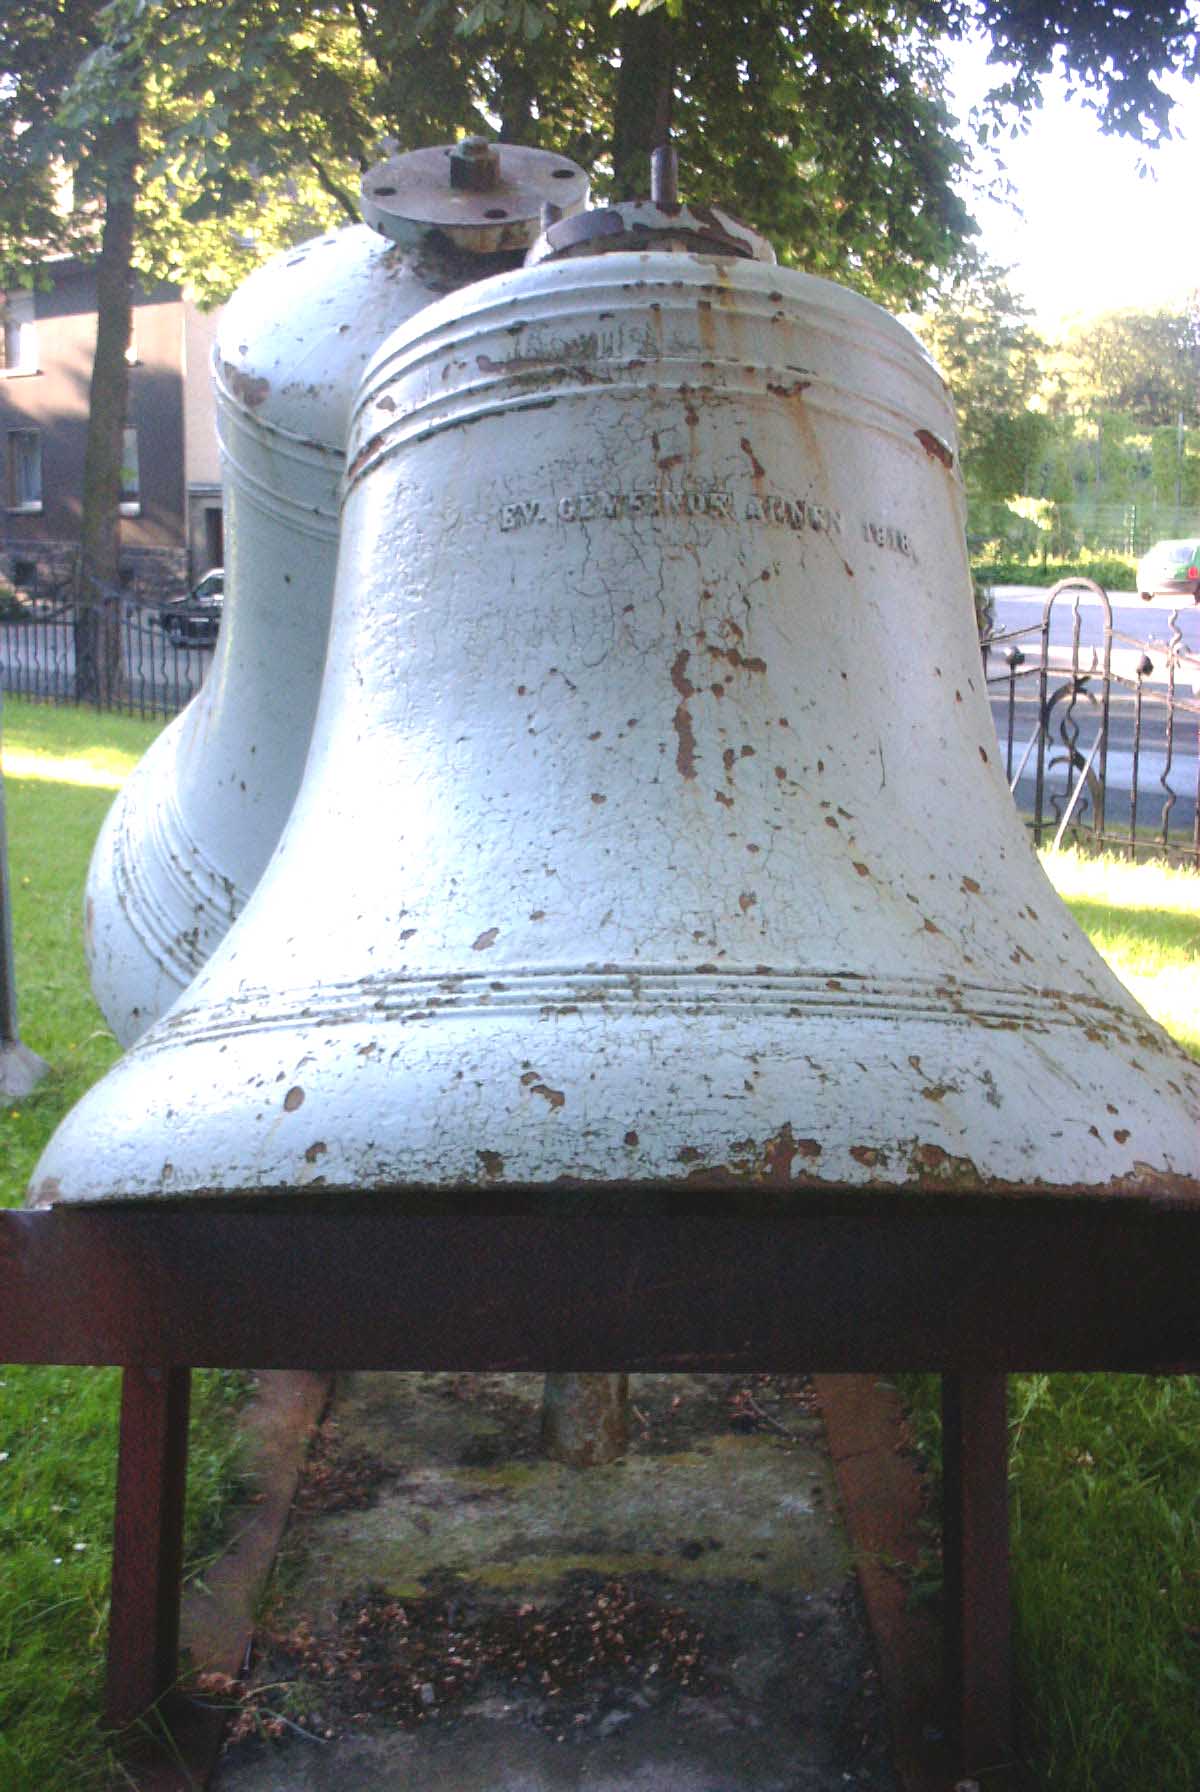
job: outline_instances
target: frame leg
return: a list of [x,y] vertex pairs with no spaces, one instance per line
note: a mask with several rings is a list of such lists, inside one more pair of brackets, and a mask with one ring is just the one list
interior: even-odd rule
[[179,1610],[187,1462],[190,1371],[186,1368],[130,1367],[124,1369],[119,1435],[105,1715],[109,1723],[120,1728],[148,1711],[176,1682],[178,1671]]
[[1014,1757],[1007,1473],[1007,1382],[1003,1374],[943,1375],[944,1570],[945,1651],[950,1735],[963,1771],[975,1774],[1010,1763]]

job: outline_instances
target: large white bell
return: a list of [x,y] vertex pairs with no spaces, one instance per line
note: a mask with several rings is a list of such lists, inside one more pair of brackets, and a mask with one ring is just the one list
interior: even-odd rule
[[200,693],[153,746],[113,803],[92,855],[86,897],[86,942],[93,990],[117,1038],[126,1045],[163,1012],[196,973],[243,907],[274,847],[299,783],[320,687],[336,562],[339,488],[352,398],[370,355],[393,329],[435,299],[518,260],[538,232],[543,205],[551,202],[569,214],[587,199],[583,171],[557,154],[469,141],[400,155],[372,169],[363,181],[365,223],[333,232],[278,255],[241,285],[222,315],[212,366],[222,470],[226,552],[224,617],[211,671]]
[[370,364],[354,416],[328,666],[303,784],[277,851],[240,920],[183,997],[66,1119],[35,1173],[34,1199],[96,1201],[304,1190],[399,1191],[652,1184],[816,1198],[827,1189],[1200,1195],[1200,1074],[1109,973],[1054,894],[1026,842],[998,763],[973,622],[953,421],[943,381],[907,330],[857,294],[757,259],[719,215],[671,216],[667,237],[636,207],[612,223],[564,226],[539,265],[491,279],[422,312]]

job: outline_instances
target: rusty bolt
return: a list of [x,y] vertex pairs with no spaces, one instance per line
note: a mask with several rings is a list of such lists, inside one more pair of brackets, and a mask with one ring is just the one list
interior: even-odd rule
[[454,146],[450,155],[450,184],[453,189],[480,192],[492,191],[499,183],[500,169],[498,152],[488,140],[478,135],[464,139]]

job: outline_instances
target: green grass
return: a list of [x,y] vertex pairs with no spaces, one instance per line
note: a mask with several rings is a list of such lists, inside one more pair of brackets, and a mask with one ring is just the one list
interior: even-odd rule
[[[5,1792],[89,1792],[114,1784],[115,1759],[99,1724],[108,1585],[119,1377],[117,1371],[13,1366],[0,1369],[0,1788]],[[21,1036],[51,1067],[31,1097],[0,1104],[0,1205],[18,1204],[37,1156],[60,1117],[119,1054],[89,992],[82,946],[82,891],[91,845],[114,790],[162,725],[81,710],[47,708],[10,698],[4,704],[5,793]],[[230,1410],[242,1393],[244,1377],[196,1376],[189,1484],[189,1547],[192,1557],[210,1550],[237,1473]]]
[[1136,863],[1066,851],[1043,855],[1043,863],[1058,890],[1085,931],[1137,1000],[1193,1054],[1200,1058],[1200,879],[1196,872],[1152,860]]
[[[1010,1382],[1010,1463],[1014,1602],[1023,1748],[1029,1786],[1053,1792],[1194,1792],[1200,1781],[1200,1385],[1196,1378],[1105,1375],[1028,1375]],[[1139,999],[1193,1053],[1200,1057],[1200,876],[1166,866],[1063,853],[1042,855],[1047,872],[1094,943]],[[939,1428],[938,1385],[933,1377],[902,1377],[902,1382],[937,1480]]]

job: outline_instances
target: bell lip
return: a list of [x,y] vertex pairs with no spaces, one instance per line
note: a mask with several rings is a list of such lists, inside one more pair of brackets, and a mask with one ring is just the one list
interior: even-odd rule
[[899,1204],[914,1217],[1007,1215],[1018,1204],[1024,1212],[1138,1207],[1149,1214],[1200,1210],[1200,1177],[1144,1165],[1101,1184],[937,1179],[849,1184],[802,1173],[792,1177],[699,1169],[678,1177],[622,1180],[563,1176],[537,1183],[495,1180],[446,1184],[396,1182],[379,1187],[313,1182],[234,1190],[224,1187],[124,1196],[115,1193],[88,1199],[29,1185],[24,1206],[30,1211],[128,1211],[151,1208],[157,1213],[186,1211],[200,1205],[211,1211],[272,1214],[281,1207],[334,1214],[386,1212],[393,1207],[412,1219],[510,1215],[569,1220],[587,1215],[621,1218],[685,1217],[805,1220],[817,1212],[826,1217],[868,1217],[894,1213]]

